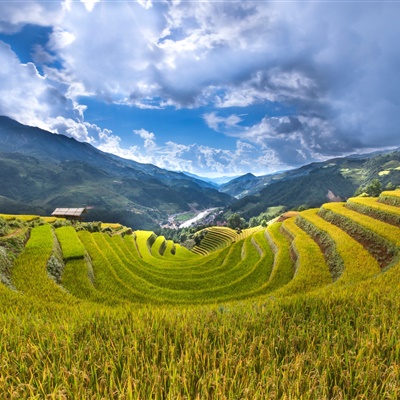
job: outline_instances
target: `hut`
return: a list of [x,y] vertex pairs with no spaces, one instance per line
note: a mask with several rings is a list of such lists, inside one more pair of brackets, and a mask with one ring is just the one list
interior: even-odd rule
[[65,218],[69,220],[80,221],[84,220],[83,219],[83,214],[87,213],[87,209],[85,208],[56,208],[51,215],[56,217]]

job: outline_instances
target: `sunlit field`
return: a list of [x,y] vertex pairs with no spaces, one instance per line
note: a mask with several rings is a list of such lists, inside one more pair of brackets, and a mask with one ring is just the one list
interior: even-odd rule
[[118,224],[101,224],[95,232],[92,226],[71,225],[67,221],[36,216],[0,215],[0,272],[1,276],[0,347],[1,354],[0,385],[3,398],[99,399],[395,399],[400,397],[400,287],[400,201],[400,191],[383,192],[380,198],[354,198],[345,203],[328,203],[317,209],[307,210],[282,222],[237,233],[226,228],[211,228],[194,253],[149,231],[131,231]]

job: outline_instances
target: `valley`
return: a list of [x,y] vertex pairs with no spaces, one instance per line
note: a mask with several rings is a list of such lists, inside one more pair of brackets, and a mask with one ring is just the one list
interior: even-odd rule
[[[127,160],[101,152],[87,144],[0,118],[0,283],[2,367],[0,373],[0,387],[7,398],[152,398],[179,399],[274,398],[396,398],[400,396],[398,331],[400,327],[399,276],[400,245],[400,190],[394,190],[400,183],[400,151],[334,159],[260,177],[248,174],[220,185],[190,176]],[[84,223],[49,216],[55,207],[88,207]]]
[[392,151],[361,156],[350,156],[307,165],[300,168],[257,177],[252,174],[247,174],[220,185],[202,180],[189,174],[168,171],[149,164],[142,164],[100,151],[87,143],[81,143],[73,139],[24,125],[5,117],[0,117],[0,209],[5,213],[49,214],[57,207],[87,207],[92,210],[86,217],[88,221],[108,220],[118,222],[134,229],[158,229],[161,225],[178,227],[178,223],[165,224],[171,215],[187,213],[193,210],[200,212],[213,208],[221,208],[224,212],[219,220],[224,221],[233,213],[238,213],[246,220],[257,216],[272,207],[282,207],[286,209],[317,207],[328,201],[327,193],[333,193],[335,197],[345,200],[353,195],[357,189],[378,178],[383,187],[400,185],[400,151]]

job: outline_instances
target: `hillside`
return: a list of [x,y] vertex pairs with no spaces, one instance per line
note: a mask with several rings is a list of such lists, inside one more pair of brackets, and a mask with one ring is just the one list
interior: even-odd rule
[[[327,173],[325,178],[329,181],[332,171],[335,175],[343,176],[348,179],[350,178],[357,187],[369,180],[385,175],[379,175],[379,172],[387,170],[384,164],[388,162],[381,159],[390,154],[398,161],[398,155],[396,156],[400,149],[387,151],[379,151],[366,154],[355,154],[350,156],[332,159],[322,162],[317,162],[305,165],[299,168],[260,176],[255,176],[252,174],[248,174],[238,177],[220,185],[218,190],[240,199],[246,196],[258,195],[264,189],[270,185],[279,182],[298,180],[316,171],[328,169]],[[335,182],[330,183],[332,188],[338,191],[342,190],[341,186],[335,186]],[[338,166],[334,170],[332,166]],[[396,169],[389,167],[389,170]],[[327,199],[324,198],[321,204]]]
[[400,350],[397,333],[400,328],[399,274],[400,266],[400,191],[383,192],[380,198],[354,198],[345,203],[333,203],[302,212],[296,217],[239,236],[227,230],[212,230],[206,257],[195,254],[150,231],[132,231],[117,224],[77,224],[73,226],[62,220],[48,217],[0,215],[0,316],[3,343],[0,382],[3,395],[9,398],[83,398],[89,397],[120,398],[247,398],[397,398],[400,394],[399,374]]
[[[400,185],[400,151],[394,151],[388,153],[346,157],[329,160],[325,162],[309,164],[298,169],[277,174],[254,178],[245,181],[243,185],[237,184],[236,180],[225,185],[220,189],[234,196],[241,197],[228,208],[228,212],[238,212],[245,218],[256,216],[271,206],[284,206],[289,209],[301,206],[310,207],[318,207],[327,201],[330,192],[344,200],[352,196],[358,187],[365,185],[375,179],[379,179],[384,187],[390,182],[395,186]],[[238,192],[234,189],[243,188],[246,192]],[[253,192],[252,195],[241,196],[248,192]]]
[[81,143],[71,138],[22,125],[5,117],[0,117],[0,204],[2,212],[19,212],[49,214],[57,207],[76,207],[89,206],[93,208],[86,219],[91,220],[112,220],[140,228],[156,228],[159,222],[170,214],[187,211],[194,207],[200,209],[225,206],[231,201],[231,197],[216,190],[212,185],[184,174],[167,171],[152,165],[138,163],[99,151],[88,143]]
[[90,397],[119,398],[248,398],[397,398],[400,394],[400,384],[397,366],[400,362],[400,349],[396,334],[400,328],[399,274],[400,266],[400,191],[383,192],[379,199],[354,198],[345,203],[334,203],[302,212],[298,216],[240,236],[226,230],[210,230],[206,257],[195,254],[150,231],[132,231],[117,224],[79,224],[72,226],[65,221],[50,217],[0,215],[0,316],[3,343],[0,382],[3,395],[9,398],[83,398]]

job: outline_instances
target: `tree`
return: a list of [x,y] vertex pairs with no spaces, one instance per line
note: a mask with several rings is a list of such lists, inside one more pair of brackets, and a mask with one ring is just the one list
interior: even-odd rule
[[242,218],[241,218],[239,214],[235,213],[229,216],[227,221],[228,227],[230,227],[232,229],[240,229],[244,227],[245,225],[245,220]]
[[251,217],[249,221],[249,227],[255,227],[259,225],[259,222],[257,218],[255,217]]
[[378,179],[373,179],[369,184],[365,186],[361,186],[355,191],[354,196],[366,195],[374,197],[378,197],[381,193],[383,191],[383,187],[381,183]]
[[373,197],[378,197],[381,193],[383,190],[383,188],[381,182],[377,179],[373,179],[370,184],[367,185],[364,191]]

